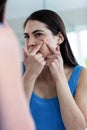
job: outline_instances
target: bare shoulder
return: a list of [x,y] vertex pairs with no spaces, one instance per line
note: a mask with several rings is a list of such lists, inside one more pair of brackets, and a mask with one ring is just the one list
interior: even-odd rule
[[77,89],[82,88],[87,89],[87,68],[83,67],[83,68],[80,75],[78,85]]
[[[14,48],[13,51],[15,48],[18,48],[18,40],[12,29],[10,27],[2,27],[0,28],[0,50],[2,50],[3,46],[5,50],[5,47],[10,49],[10,48]],[[14,48],[14,47],[16,47]],[[4,50],[3,51],[4,51]]]
[[13,63],[18,63],[19,59],[20,61],[20,57],[19,53],[20,55],[19,46],[20,48],[18,40],[16,36],[12,30],[13,29],[11,29],[7,27],[1,27],[0,30],[0,69],[1,71],[5,68],[3,67],[6,67],[8,62],[8,66],[10,63],[10,67]]
[[84,93],[87,97],[87,68],[83,67],[83,68],[80,75],[77,88],[76,92],[75,97],[79,94],[79,95],[83,95],[84,97]]
[[5,55],[6,57],[6,53],[8,55],[10,55],[10,51],[13,55],[13,52],[16,53],[19,51],[19,42],[16,36],[13,31],[10,27],[1,27],[0,30],[0,56],[1,58],[3,54],[3,57]]

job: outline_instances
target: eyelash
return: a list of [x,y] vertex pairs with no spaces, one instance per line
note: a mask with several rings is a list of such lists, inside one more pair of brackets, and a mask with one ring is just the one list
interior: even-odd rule
[[[37,33],[33,35],[37,38],[38,38],[42,36],[44,34],[40,33]],[[26,35],[25,34],[24,39],[29,39],[29,37],[30,36]]]
[[29,36],[25,35],[24,38],[25,39],[29,39]]
[[36,32],[35,37],[40,37],[44,34],[40,33],[37,33]]

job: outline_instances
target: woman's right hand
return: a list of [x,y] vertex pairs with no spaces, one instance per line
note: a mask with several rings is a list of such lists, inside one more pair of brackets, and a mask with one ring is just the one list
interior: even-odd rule
[[42,45],[43,44],[40,44],[35,47],[34,48],[29,54],[29,52],[25,47],[24,50],[24,62],[28,76],[30,77],[28,78],[32,78],[36,79],[39,75],[43,69],[46,63],[46,61],[44,59],[43,55],[39,52],[38,52]]

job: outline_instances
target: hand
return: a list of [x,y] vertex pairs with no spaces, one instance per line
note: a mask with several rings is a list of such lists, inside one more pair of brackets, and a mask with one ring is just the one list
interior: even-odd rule
[[42,45],[43,44],[40,44],[35,47],[34,48],[30,53],[28,51],[25,47],[24,50],[24,61],[26,68],[27,71],[28,69],[28,75],[33,76],[31,77],[37,78],[43,69],[46,63],[46,60],[45,62],[44,58],[42,54],[38,52]]
[[51,44],[46,43],[46,44],[52,53],[52,54],[47,56],[46,63],[46,64],[49,68],[51,72],[52,76],[55,81],[57,81],[60,76],[61,78],[61,74],[64,73],[63,63],[63,59],[61,55],[61,53],[59,48],[59,46],[57,50],[50,45]]

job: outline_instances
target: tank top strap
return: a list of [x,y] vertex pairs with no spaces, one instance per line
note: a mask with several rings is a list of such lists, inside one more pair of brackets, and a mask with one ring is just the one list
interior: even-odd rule
[[72,95],[74,96],[74,94],[75,94],[78,83],[78,81],[80,76],[81,70],[84,68],[82,66],[78,65],[76,66],[75,66],[72,73],[70,78],[68,82]]

